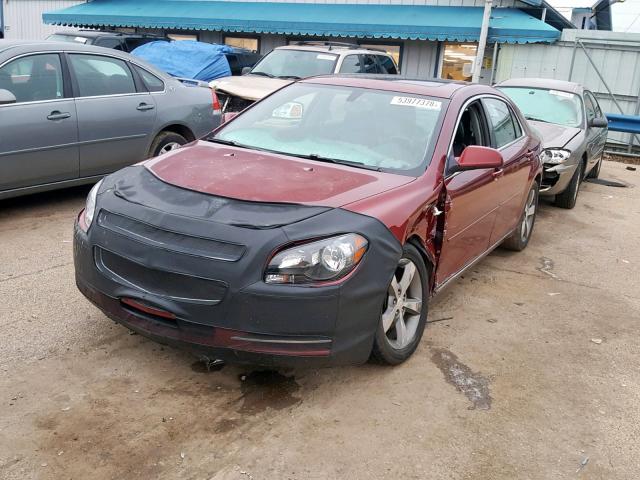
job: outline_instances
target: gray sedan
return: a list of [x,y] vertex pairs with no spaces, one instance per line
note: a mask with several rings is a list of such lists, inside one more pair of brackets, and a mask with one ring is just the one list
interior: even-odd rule
[[540,135],[543,141],[542,159],[544,163],[544,172],[540,191],[541,195],[555,195],[555,203],[558,207],[574,208],[582,179],[586,177],[597,178],[600,171],[603,153],[608,131],[607,127],[608,123],[594,95],[577,83],[547,79],[523,78],[504,81],[496,86],[504,93],[512,98],[529,122]]
[[164,153],[207,134],[220,124],[219,106],[213,91],[205,84],[178,80],[125,53],[98,47],[52,42],[20,42],[0,41],[0,199],[41,191],[94,182],[106,174],[153,156]]

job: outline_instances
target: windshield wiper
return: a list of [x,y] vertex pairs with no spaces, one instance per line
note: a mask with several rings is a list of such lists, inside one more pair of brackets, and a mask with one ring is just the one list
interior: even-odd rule
[[525,118],[528,120],[537,121],[545,123],[552,123],[548,121],[543,119],[538,118],[531,116],[526,116],[525,114]]
[[217,143],[225,145],[234,146],[240,148],[245,148],[250,149],[255,148],[245,145],[241,144],[231,140],[228,140],[215,137],[209,137],[205,139],[210,142]]
[[302,79],[302,77],[294,75],[281,75],[277,77],[281,79],[292,79],[297,80]]
[[312,153],[313,154],[297,154],[285,153],[285,155],[289,155],[294,157],[312,160],[326,163],[330,163],[343,165],[370,170],[381,172],[383,170],[379,167],[373,166],[365,164],[361,162],[357,162],[327,157]]
[[275,78],[275,76],[269,73],[261,71],[251,71],[250,74],[252,75],[256,75],[265,76],[269,78]]

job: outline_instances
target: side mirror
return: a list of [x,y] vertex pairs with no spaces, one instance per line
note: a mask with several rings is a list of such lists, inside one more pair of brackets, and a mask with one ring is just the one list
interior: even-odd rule
[[608,120],[604,117],[596,117],[589,121],[589,127],[600,128],[604,128],[608,127]]
[[458,170],[467,170],[480,169],[499,168],[503,166],[504,161],[500,152],[495,149],[481,146],[472,145],[465,148],[458,160]]
[[16,103],[17,100],[14,94],[8,90],[4,89],[0,89],[0,105],[5,105],[12,104]]
[[246,75],[251,72],[252,68],[253,67],[244,66],[241,71],[241,75]]
[[222,122],[223,124],[228,122],[231,120],[241,112],[227,112],[222,115]]

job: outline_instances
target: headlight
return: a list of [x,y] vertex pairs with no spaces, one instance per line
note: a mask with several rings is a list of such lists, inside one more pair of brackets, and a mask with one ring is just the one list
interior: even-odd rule
[[540,158],[543,163],[550,164],[560,164],[567,160],[570,157],[571,153],[569,150],[561,149],[554,149],[550,148],[542,151]]
[[104,180],[99,180],[90,191],[87,197],[84,216],[86,225],[88,229],[92,223],[95,212],[96,203],[96,199],[98,191],[103,181]]
[[368,241],[360,235],[354,233],[329,238],[289,248],[278,253],[272,258],[265,272],[265,282],[272,284],[304,284],[327,281],[336,280],[345,276],[359,263],[368,247]]

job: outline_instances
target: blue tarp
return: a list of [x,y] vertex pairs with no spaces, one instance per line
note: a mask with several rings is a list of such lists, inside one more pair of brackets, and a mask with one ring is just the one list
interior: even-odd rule
[[[44,22],[50,24],[91,27],[130,27],[175,30],[201,30],[292,35],[311,35],[323,37],[343,37],[454,41],[478,41],[483,17],[483,7],[374,4],[348,4],[264,2],[165,0],[94,0],[64,9],[42,14]],[[488,38],[489,42],[513,43],[554,42],[560,37],[560,31],[516,8],[495,8],[492,13]]]
[[212,44],[186,40],[172,42],[158,41],[145,44],[133,50],[132,54],[141,58],[160,69],[174,76],[184,78],[206,81],[210,81],[214,79],[231,75],[229,64],[224,54],[232,51],[231,46]]

